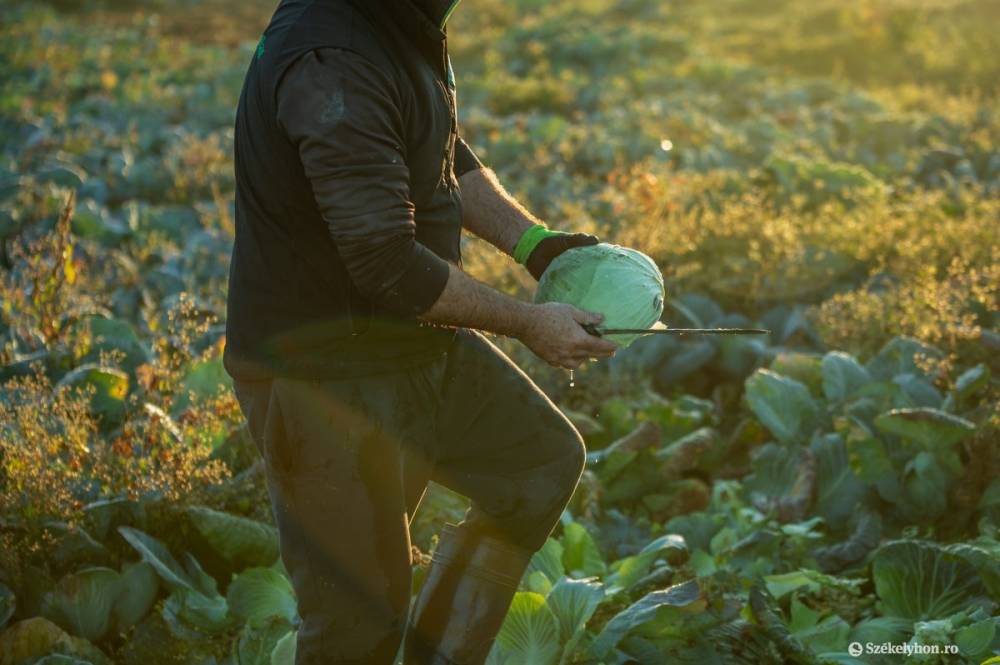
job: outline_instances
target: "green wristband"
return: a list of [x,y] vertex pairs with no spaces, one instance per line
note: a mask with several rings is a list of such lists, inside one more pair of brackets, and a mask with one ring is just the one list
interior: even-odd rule
[[561,235],[561,232],[549,230],[543,225],[536,224],[524,232],[514,248],[512,256],[518,264],[525,265],[531,254],[541,241],[549,237]]

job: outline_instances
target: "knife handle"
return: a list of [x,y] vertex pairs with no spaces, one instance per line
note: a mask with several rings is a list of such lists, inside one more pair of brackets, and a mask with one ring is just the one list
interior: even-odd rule
[[581,324],[584,330],[589,334],[596,337],[602,337],[602,333],[596,324]]

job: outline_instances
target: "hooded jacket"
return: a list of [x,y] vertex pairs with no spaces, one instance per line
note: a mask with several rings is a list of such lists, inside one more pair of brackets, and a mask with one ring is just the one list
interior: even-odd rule
[[[455,88],[443,25],[454,4],[420,0],[423,10],[411,0],[282,0],[252,57],[238,106],[235,132],[236,228],[228,292],[226,368],[237,380],[286,376],[329,378],[381,373],[427,361],[445,352],[455,331],[419,323],[417,317],[436,301],[448,280],[448,263],[460,265],[461,200],[457,177],[481,164],[458,134]],[[427,15],[445,11],[439,23]]]

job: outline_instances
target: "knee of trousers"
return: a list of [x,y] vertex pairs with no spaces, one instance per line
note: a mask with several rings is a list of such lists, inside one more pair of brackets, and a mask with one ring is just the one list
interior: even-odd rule
[[557,442],[559,453],[552,459],[535,470],[530,481],[522,485],[522,495],[519,502],[521,507],[519,518],[520,524],[531,525],[528,529],[531,533],[522,538],[522,544],[536,549],[542,545],[572,497],[585,465],[586,457],[585,446],[578,432],[567,423],[559,432]]
[[570,500],[585,468],[586,460],[586,450],[584,442],[581,436],[574,427],[568,424],[566,430],[560,440],[563,452],[560,458],[560,463],[563,469],[553,480],[561,491],[559,502],[561,503],[560,512]]

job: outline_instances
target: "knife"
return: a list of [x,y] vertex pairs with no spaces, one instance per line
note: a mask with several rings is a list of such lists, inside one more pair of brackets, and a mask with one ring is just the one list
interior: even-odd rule
[[581,326],[590,334],[598,337],[611,334],[634,334],[638,335],[655,334],[696,335],[769,335],[771,331],[765,329],[745,328],[669,328],[665,326],[659,327],[655,326],[649,329],[611,328],[605,328],[599,327],[594,324],[585,324]]

